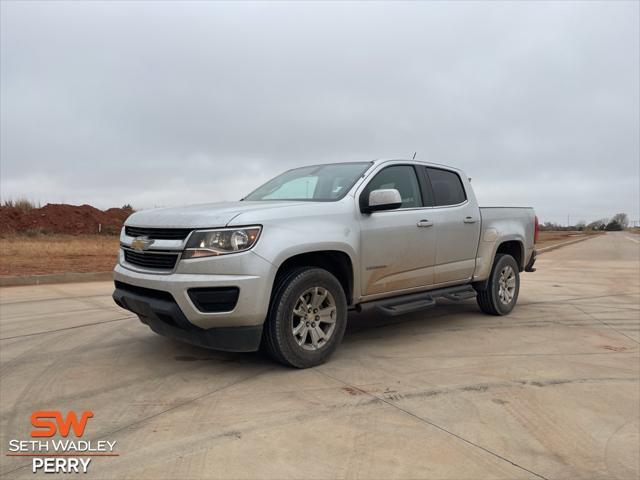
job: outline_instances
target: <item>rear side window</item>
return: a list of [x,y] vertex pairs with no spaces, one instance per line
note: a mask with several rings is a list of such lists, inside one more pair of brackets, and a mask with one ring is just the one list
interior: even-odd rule
[[435,205],[440,206],[454,205],[462,203],[466,200],[466,194],[461,179],[455,172],[433,168],[426,168],[430,180],[434,195]]
[[413,166],[405,165],[397,165],[388,167],[379,172],[369,183],[363,193],[364,198],[368,198],[370,192],[379,189],[398,189],[402,199],[402,204],[400,208],[413,208],[422,206],[422,200],[418,180]]

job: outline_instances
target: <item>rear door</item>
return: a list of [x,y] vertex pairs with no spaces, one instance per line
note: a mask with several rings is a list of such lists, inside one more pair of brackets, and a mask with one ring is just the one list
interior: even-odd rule
[[360,193],[357,198],[368,198],[369,193],[374,189],[394,188],[399,191],[403,202],[400,208],[392,210],[375,212],[368,214],[360,214],[361,234],[361,266],[362,296],[376,295],[432,285],[434,272],[436,236],[429,214],[430,199],[425,197],[423,187],[426,180],[419,166],[408,164],[392,164],[378,171]]
[[434,284],[439,284],[467,280],[472,277],[475,267],[475,262],[480,232],[480,216],[478,207],[472,194],[467,195],[463,181],[457,172],[443,168],[429,167],[423,167],[425,173],[433,193],[434,205],[431,215],[434,222],[437,243],[434,273]]

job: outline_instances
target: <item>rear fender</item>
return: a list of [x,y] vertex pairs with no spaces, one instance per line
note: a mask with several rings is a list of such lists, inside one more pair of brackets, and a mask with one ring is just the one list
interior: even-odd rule
[[500,246],[504,243],[510,241],[517,241],[521,247],[521,260],[520,270],[524,269],[524,265],[528,257],[524,249],[524,239],[523,235],[515,234],[500,236],[496,228],[488,228],[483,232],[480,240],[476,262],[476,267],[473,278],[474,284],[482,283],[485,287],[495,260],[496,254]]

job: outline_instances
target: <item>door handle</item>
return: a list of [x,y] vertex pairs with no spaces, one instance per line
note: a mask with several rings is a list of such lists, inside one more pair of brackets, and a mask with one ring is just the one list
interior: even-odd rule
[[466,223],[476,223],[477,220],[474,217],[468,216],[464,218],[463,222]]
[[424,219],[417,222],[417,227],[429,227],[433,225],[433,222],[425,219]]

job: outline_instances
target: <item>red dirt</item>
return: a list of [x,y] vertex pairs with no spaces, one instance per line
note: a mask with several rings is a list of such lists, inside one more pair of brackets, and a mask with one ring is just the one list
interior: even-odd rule
[[83,234],[95,234],[99,232],[105,234],[118,234],[125,220],[133,211],[129,209],[113,208],[103,211],[89,205],[48,204],[43,207],[26,210],[13,207],[0,206],[0,235],[27,233],[39,233],[46,234],[55,233],[76,235]]

